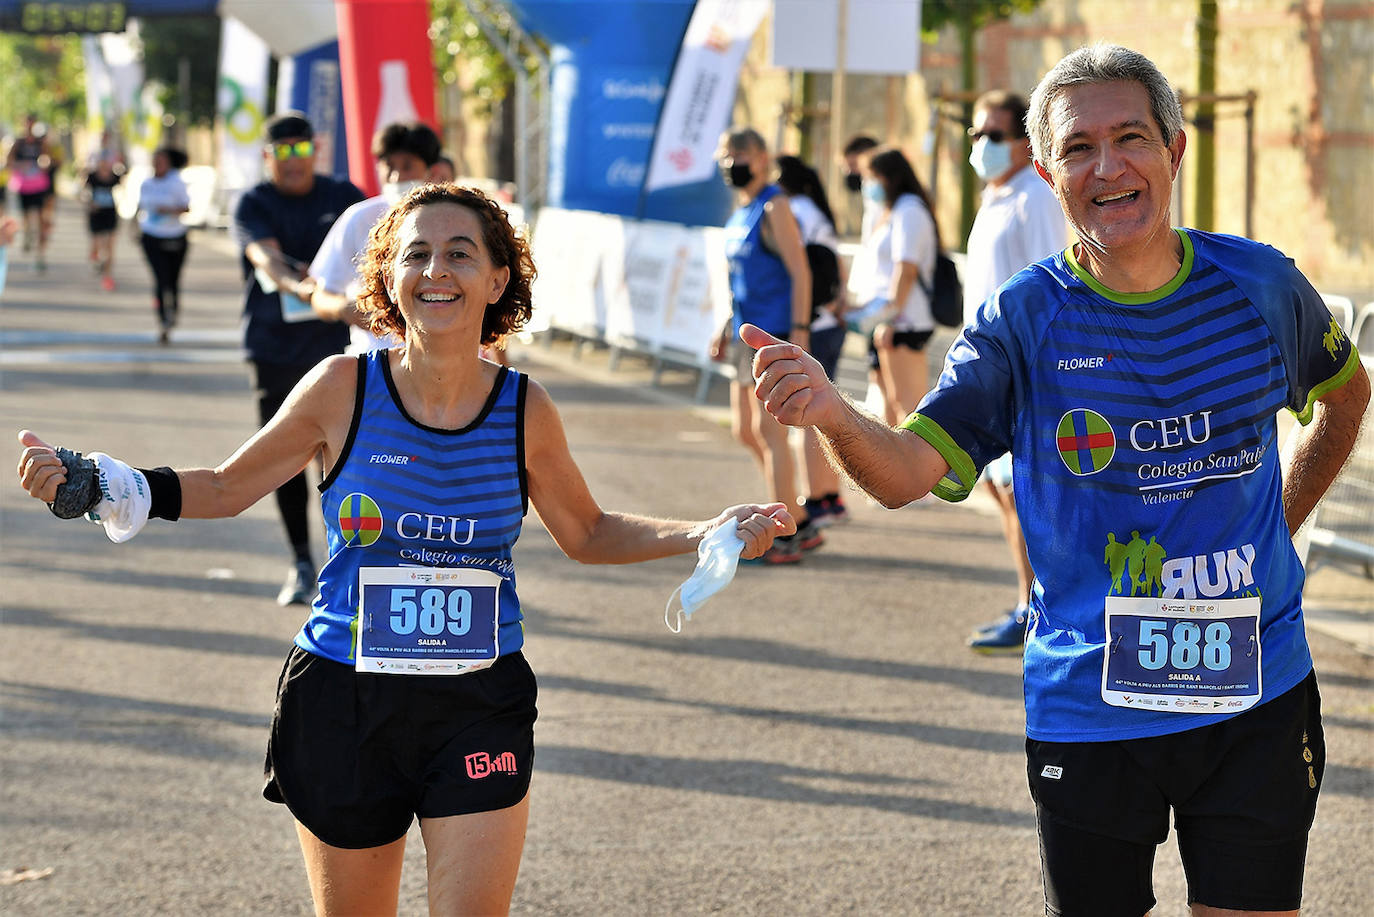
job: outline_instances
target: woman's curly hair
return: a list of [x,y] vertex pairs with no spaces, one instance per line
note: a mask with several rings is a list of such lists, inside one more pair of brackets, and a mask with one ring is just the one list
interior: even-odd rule
[[414,189],[391,208],[371,230],[368,245],[363,255],[357,309],[369,329],[378,336],[393,334],[404,339],[406,323],[398,305],[392,301],[387,288],[398,246],[397,231],[410,212],[431,204],[450,203],[465,207],[474,213],[482,224],[483,242],[494,265],[509,268],[510,278],[500,299],[486,307],[482,323],[481,344],[489,345],[522,328],[530,319],[532,310],[531,285],[536,272],[527,240],[513,229],[505,212],[500,205],[479,191],[452,183],[429,183]]

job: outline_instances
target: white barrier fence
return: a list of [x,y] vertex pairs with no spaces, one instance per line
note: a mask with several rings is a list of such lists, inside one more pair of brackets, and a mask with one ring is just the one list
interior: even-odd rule
[[709,344],[731,311],[721,229],[637,220],[609,214],[544,207],[538,215],[531,243],[539,274],[533,286],[534,313],[529,332],[562,331],[662,361],[692,367],[702,373],[697,395],[704,398],[713,374],[729,376],[725,366],[710,361]]

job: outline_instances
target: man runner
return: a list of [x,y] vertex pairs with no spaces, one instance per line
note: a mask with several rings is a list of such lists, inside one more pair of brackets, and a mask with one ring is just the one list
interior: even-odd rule
[[[1178,97],[1151,61],[1125,48],[1098,44],[1069,54],[1045,76],[1033,95],[1028,121],[1038,174],[1052,186],[1079,242],[1023,270],[988,299],[951,349],[939,385],[900,426],[890,429],[847,403],[803,350],[747,325],[740,336],[755,348],[756,395],[786,425],[814,426],[850,477],[889,508],[931,493],[951,501],[967,497],[982,466],[1009,449],[1013,456],[1017,504],[1036,578],[1024,660],[1029,782],[1036,807],[1048,914],[1139,917],[1153,908],[1152,860],[1174,817],[1193,917],[1247,913],[1298,914],[1306,848],[1325,762],[1319,696],[1301,610],[1303,570],[1290,540],[1348,457],[1369,399],[1369,380],[1348,337],[1324,347],[1331,317],[1311,284],[1281,252],[1249,240],[1169,226],[1171,191],[1186,145]],[[1110,534],[1134,531],[1166,548],[1157,580],[1133,581],[1129,597],[1104,575],[1102,546]],[[1304,425],[1290,467],[1280,474],[1275,412],[1287,406]]]

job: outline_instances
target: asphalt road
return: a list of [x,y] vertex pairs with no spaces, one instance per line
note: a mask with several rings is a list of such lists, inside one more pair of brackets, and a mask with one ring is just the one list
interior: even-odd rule
[[[516,555],[527,622],[527,653],[542,685],[530,832],[512,909],[518,914],[1031,915],[1043,912],[1032,807],[1025,787],[1019,661],[973,655],[963,645],[969,630],[1005,608],[1015,587],[995,518],[979,508],[932,503],[890,512],[851,497],[854,518],[797,568],[747,568],[677,636],[663,626],[663,602],[694,565],[691,556],[628,567],[582,567],[562,557],[532,513]],[[274,506],[266,500],[232,521],[152,523],[134,544],[111,545],[96,525],[58,521],[12,483],[0,489],[0,910],[13,915],[285,915],[310,913],[309,897],[288,813],[260,798],[262,756],[277,674],[303,613],[273,603],[288,560]],[[103,450],[140,465],[210,466],[229,454],[255,427],[248,373],[237,347],[238,277],[222,236],[193,234],[181,324],[168,348],[156,345],[146,268],[127,234],[121,239],[115,293],[102,293],[85,259],[84,219],[65,206],[47,273],[34,272],[16,246],[0,314],[0,430],[27,428],[81,451]],[[761,494],[761,478],[721,422],[719,405],[692,406],[688,376],[649,391],[647,370],[628,361],[615,375],[559,346],[517,348],[516,361],[551,390],[592,491],[607,507],[695,519]],[[1331,757],[1309,856],[1305,915],[1368,915],[1374,898],[1374,660],[1328,634],[1313,633]],[[1171,841],[1157,859],[1158,916],[1186,914],[1181,871]],[[400,912],[424,914],[423,850],[412,830]]]

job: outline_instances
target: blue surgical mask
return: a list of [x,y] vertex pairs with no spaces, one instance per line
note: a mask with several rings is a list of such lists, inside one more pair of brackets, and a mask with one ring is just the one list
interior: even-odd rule
[[[683,617],[690,618],[707,600],[726,587],[734,577],[740,556],[746,545],[737,533],[737,521],[730,519],[718,526],[706,535],[698,544],[698,562],[692,574],[669,597],[664,616],[665,623],[675,634],[681,631]],[[675,596],[680,600],[676,626],[669,620]]]
[[869,179],[863,181],[861,189],[862,196],[864,200],[875,204],[881,204],[886,203],[887,196],[884,187],[878,181]]
[[969,160],[970,164],[981,180],[988,181],[1000,177],[1010,169],[1012,164],[1011,147],[1008,142],[995,143],[986,137],[981,137],[973,146]]

